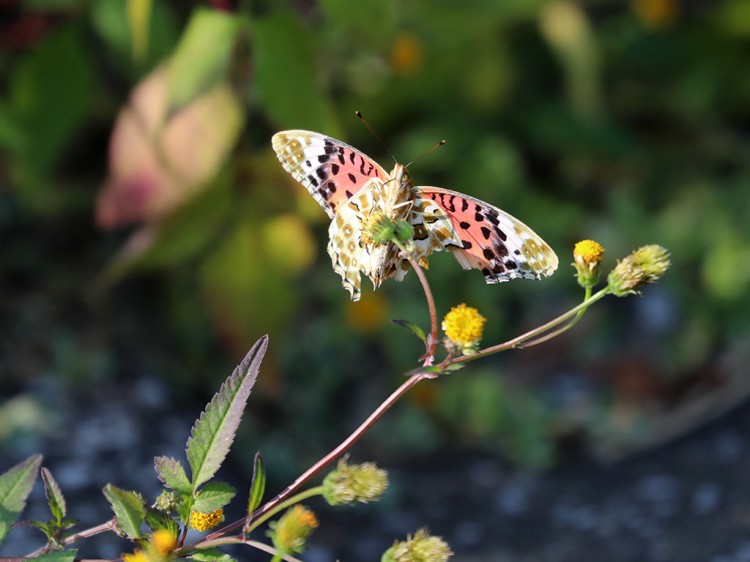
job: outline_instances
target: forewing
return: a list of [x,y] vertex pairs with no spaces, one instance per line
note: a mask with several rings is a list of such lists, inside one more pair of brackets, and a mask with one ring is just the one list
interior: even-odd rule
[[419,221],[423,222],[425,231],[431,235],[435,229],[445,230],[446,216],[461,245],[456,245],[453,240],[433,250],[445,249],[451,250],[464,269],[481,269],[487,283],[497,283],[517,278],[536,279],[551,275],[558,267],[558,258],[552,249],[530,228],[509,214],[482,201],[466,195],[437,187],[415,187],[415,209],[423,212]]
[[332,220],[338,208],[360,190],[371,178],[378,178],[384,181],[388,180],[388,174],[373,160],[356,149],[340,141],[318,133],[301,130],[290,130],[277,133],[272,137],[272,145],[284,169],[306,188],[323,208]]

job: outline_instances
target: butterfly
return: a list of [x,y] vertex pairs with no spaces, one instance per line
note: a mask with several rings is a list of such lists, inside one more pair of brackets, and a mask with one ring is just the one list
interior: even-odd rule
[[319,133],[301,130],[289,130],[275,133],[271,144],[284,169],[297,181],[305,187],[330,217],[328,252],[335,272],[339,274],[353,301],[360,299],[360,274],[369,277],[375,289],[387,278],[403,279],[410,265],[393,242],[377,243],[369,236],[370,228],[383,216],[393,222],[405,220],[413,227],[413,255],[422,265],[427,265],[427,257],[434,252],[445,250],[451,251],[463,269],[481,269],[487,283],[497,283],[517,278],[536,279],[551,275],[558,267],[558,258],[552,249],[526,225],[502,210],[470,196],[438,187],[414,186],[405,166],[397,163],[390,173],[360,151],[340,141]]

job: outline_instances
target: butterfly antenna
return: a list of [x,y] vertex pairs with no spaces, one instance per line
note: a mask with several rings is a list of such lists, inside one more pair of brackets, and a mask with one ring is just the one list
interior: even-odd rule
[[370,126],[363,116],[359,110],[355,110],[355,114],[363,123],[368,130],[373,136],[383,147],[393,159],[395,163],[399,162],[384,142],[375,132]]
[[403,167],[407,169],[410,165],[429,154],[439,147],[445,144],[446,144],[446,140],[443,139],[437,143],[432,147],[421,155],[410,162]]

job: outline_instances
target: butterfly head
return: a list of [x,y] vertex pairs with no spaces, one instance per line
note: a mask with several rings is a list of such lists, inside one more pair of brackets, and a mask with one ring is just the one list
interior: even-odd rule
[[401,189],[410,189],[414,186],[410,175],[406,167],[402,165],[397,163],[394,167],[393,171],[391,172],[390,176],[397,184]]

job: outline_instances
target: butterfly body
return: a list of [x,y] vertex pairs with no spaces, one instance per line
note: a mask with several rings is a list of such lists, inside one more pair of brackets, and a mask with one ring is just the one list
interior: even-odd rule
[[557,256],[543,240],[524,224],[502,210],[469,196],[437,187],[414,186],[404,167],[399,164],[389,173],[368,157],[351,146],[321,134],[307,131],[294,130],[277,133],[272,140],[273,147],[283,167],[311,193],[332,220],[329,230],[328,250],[334,270],[341,276],[343,285],[350,293],[352,300],[360,300],[360,274],[366,274],[376,288],[387,278],[402,280],[409,268],[408,262],[392,242],[376,243],[369,234],[373,224],[382,218],[394,221],[407,220],[414,230],[412,255],[422,263],[435,251],[450,250],[464,269],[480,269],[488,283],[496,283],[516,278],[538,279],[554,272],[558,264]]

